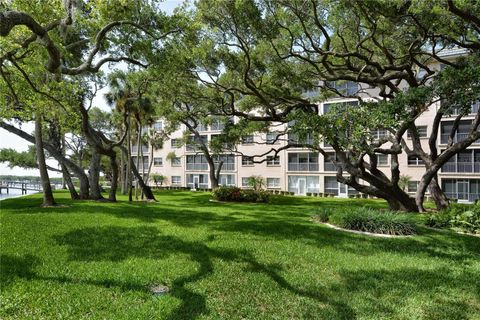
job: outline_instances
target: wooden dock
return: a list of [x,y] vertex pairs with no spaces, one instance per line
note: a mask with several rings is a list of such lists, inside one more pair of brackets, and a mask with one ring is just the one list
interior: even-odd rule
[[10,189],[19,190],[21,190],[21,194],[27,194],[28,191],[41,192],[42,190],[42,186],[38,183],[32,183],[13,181],[1,181],[0,184],[0,193],[1,195],[2,191],[6,191],[6,194],[9,194]]

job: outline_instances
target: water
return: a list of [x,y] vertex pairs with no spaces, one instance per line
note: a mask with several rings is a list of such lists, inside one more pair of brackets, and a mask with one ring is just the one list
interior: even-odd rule
[[[7,192],[6,189],[2,189],[0,196],[0,201],[10,198],[18,197],[22,196],[22,194],[21,190],[15,189],[10,189],[8,194],[5,192]],[[34,191],[27,191],[27,194],[32,194],[37,193]]]

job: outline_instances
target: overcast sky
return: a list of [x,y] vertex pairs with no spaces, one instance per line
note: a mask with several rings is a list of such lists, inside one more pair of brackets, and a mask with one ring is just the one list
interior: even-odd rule
[[[26,151],[30,143],[23,139],[1,128],[0,129],[0,149],[5,148],[12,148],[19,151]],[[39,176],[39,173],[37,169],[24,169],[16,167],[12,169],[7,166],[7,163],[0,163],[0,175],[26,175]],[[164,0],[161,5],[162,9],[169,14],[172,13],[175,7],[184,2],[184,0]],[[104,89],[99,91],[94,101],[94,105],[103,109],[109,109],[103,97],[108,90],[109,89]],[[26,123],[22,125],[22,129],[29,133],[33,133],[34,129],[33,123]],[[46,162],[53,167],[57,167],[56,160],[50,159]],[[60,177],[60,173],[50,172],[49,173],[51,177]],[[108,69],[104,71],[108,71]]]

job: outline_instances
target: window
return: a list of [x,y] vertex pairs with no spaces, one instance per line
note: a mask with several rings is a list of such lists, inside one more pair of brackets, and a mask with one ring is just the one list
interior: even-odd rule
[[378,139],[376,140],[382,139],[387,137],[389,133],[387,129],[379,129],[372,131],[372,135],[374,139]]
[[376,155],[377,159],[377,166],[388,166],[389,164],[388,159],[388,155],[386,154],[378,154]]
[[318,153],[288,153],[288,171],[319,171],[319,160]]
[[235,156],[233,155],[220,155],[218,156],[214,156],[213,160],[215,166],[215,170],[217,170],[220,163],[221,162],[223,162],[221,170],[224,171],[231,171],[235,170]]
[[253,166],[254,164],[254,158],[249,156],[242,156],[242,166]]
[[359,89],[359,87],[358,83],[351,81],[326,81],[325,84],[327,87],[333,89],[337,91],[342,95],[352,95],[356,94]]
[[254,142],[254,136],[252,135],[247,135],[242,137],[242,144],[253,144]]
[[280,178],[267,178],[266,180],[267,188],[280,188]]
[[408,163],[409,167],[410,165],[414,166],[423,165],[424,163],[424,161],[420,158],[417,156],[408,156]]
[[334,153],[327,153],[327,157],[324,158],[324,171],[336,171],[336,167],[332,159],[336,159],[336,154]]
[[186,169],[189,170],[208,170],[208,163],[205,156],[203,155],[187,155],[186,160]]
[[333,194],[338,195],[339,191],[339,184],[336,178],[337,177],[330,177],[326,176],[328,177],[324,177],[324,192],[328,194]]
[[187,182],[187,186],[191,188],[208,188],[208,175],[206,174],[187,174],[186,176]]
[[203,135],[198,138],[194,136],[190,136],[188,140],[188,142],[186,146],[186,151],[198,151],[200,145],[208,145],[208,136],[204,135]]
[[174,185],[181,185],[181,176],[171,176],[171,184]]
[[418,188],[419,181],[409,181],[408,184],[407,188],[408,192],[415,193],[413,192],[417,192],[417,188]]
[[154,166],[163,166],[163,158],[161,157],[154,157]]
[[349,102],[330,103],[325,103],[323,106],[323,113],[325,114],[329,112],[332,108],[340,108],[344,109],[353,106],[358,106],[359,102],[357,101],[347,101]]
[[223,186],[235,186],[235,175],[231,174],[221,174],[219,177],[219,184]]
[[249,181],[249,177],[242,177],[241,182],[242,180],[242,187],[250,187]]
[[268,132],[266,136],[266,143],[269,144],[279,143],[278,139],[280,135],[278,132]]
[[153,126],[155,131],[159,131],[163,130],[163,121],[158,121],[156,122],[155,122]]
[[267,156],[266,160],[267,164],[267,166],[275,166],[280,165],[280,160],[279,156],[273,157],[275,156]]
[[181,158],[179,157],[175,157],[171,159],[171,166],[174,167],[180,167],[181,165]]
[[174,148],[175,149],[180,147],[181,146],[181,142],[180,139],[171,139],[171,148]]
[[[417,131],[420,139],[421,138],[426,138],[427,136],[427,127],[426,125],[424,126],[417,126]],[[407,137],[411,139],[412,138],[412,134],[411,136],[410,131],[407,132]]]

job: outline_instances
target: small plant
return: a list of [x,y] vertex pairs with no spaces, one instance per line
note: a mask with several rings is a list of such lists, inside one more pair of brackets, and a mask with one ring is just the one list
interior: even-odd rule
[[158,185],[162,186],[165,181],[166,183],[167,177],[161,174],[154,174],[153,173],[152,178],[156,186],[158,187]]
[[213,194],[214,198],[220,201],[246,202],[258,202],[265,203],[269,201],[269,193],[263,190],[259,190],[257,191],[250,189],[243,190],[237,187],[226,186],[222,186],[213,190]]
[[425,225],[436,228],[451,228],[457,231],[480,234],[480,205],[478,204],[471,206],[454,204],[447,209],[429,216]]
[[398,186],[404,191],[406,191],[408,187],[409,183],[410,182],[412,178],[410,176],[406,175],[401,175],[398,182]]
[[253,175],[247,178],[247,185],[253,188],[253,190],[257,191],[263,189],[265,186],[265,181],[263,177],[258,175],[258,176]]
[[316,208],[315,213],[313,217],[314,220],[320,222],[325,223],[329,221],[330,212],[326,209],[324,209]]

